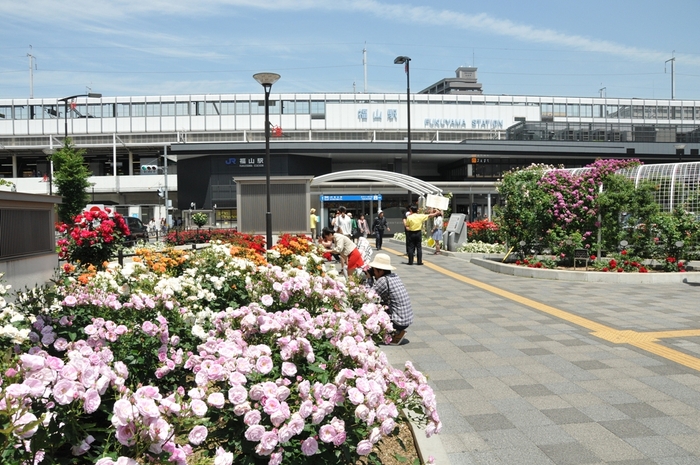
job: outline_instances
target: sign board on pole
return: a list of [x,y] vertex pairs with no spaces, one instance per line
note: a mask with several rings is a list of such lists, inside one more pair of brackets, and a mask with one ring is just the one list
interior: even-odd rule
[[366,195],[321,195],[321,202],[332,202],[355,201],[378,201],[382,200],[382,194],[370,194]]
[[425,205],[431,208],[436,208],[444,211],[449,208],[449,198],[438,195],[428,194]]

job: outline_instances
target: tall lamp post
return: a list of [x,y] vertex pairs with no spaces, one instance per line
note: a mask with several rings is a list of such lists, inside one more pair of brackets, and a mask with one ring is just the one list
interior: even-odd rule
[[[405,64],[405,71],[407,79],[407,166],[408,164],[407,171],[408,176],[412,176],[411,134],[410,97],[410,64],[411,58],[407,56],[399,56],[394,59],[394,64]],[[412,201],[412,194],[410,190],[408,192],[408,204],[411,205]]]
[[269,110],[269,97],[272,85],[282,76],[275,73],[258,73],[253,76],[255,80],[263,86],[265,94],[265,155],[266,177],[266,200],[267,204],[266,219],[266,244],[268,250],[272,247],[272,220],[271,207],[270,184],[270,133]]
[[[98,98],[102,97],[102,93],[88,93],[86,94],[80,94],[58,99],[59,102],[63,102],[64,106],[64,138],[67,139],[68,135],[67,115],[68,113],[68,101],[72,100],[79,97]],[[65,145],[65,139],[64,142]]]

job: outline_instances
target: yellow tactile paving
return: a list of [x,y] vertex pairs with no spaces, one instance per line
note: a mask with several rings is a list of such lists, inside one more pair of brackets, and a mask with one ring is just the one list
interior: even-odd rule
[[[492,293],[571,323],[591,331],[591,335],[616,344],[627,344],[695,370],[700,371],[700,358],[695,357],[657,343],[659,339],[691,337],[700,336],[700,329],[674,330],[655,332],[639,332],[631,330],[618,330],[588,319],[536,301],[476,280],[461,275],[429,262],[424,262],[424,266],[444,275],[464,283]],[[397,255],[403,255],[399,252],[387,249],[387,251]]]

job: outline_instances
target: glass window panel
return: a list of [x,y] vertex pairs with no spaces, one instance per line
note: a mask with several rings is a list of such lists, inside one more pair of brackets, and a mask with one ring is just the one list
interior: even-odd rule
[[[251,114],[265,114],[265,100],[257,101],[252,102],[251,109]],[[269,101],[269,114],[279,114],[280,108],[277,101]]]
[[247,102],[236,102],[235,107],[236,105],[236,114],[239,115],[246,115],[251,113],[250,108],[250,102],[246,101]]
[[618,117],[619,111],[619,107],[616,105],[606,105],[605,108],[606,109],[607,117]]
[[[700,119],[700,105],[699,107],[695,107],[695,119]],[[0,114],[2,112],[1,108],[0,110]]]
[[294,114],[295,112],[295,102],[293,101],[282,101],[282,113],[285,114]]
[[222,101],[221,104],[221,114],[224,115],[234,115],[235,113],[235,102],[231,101]]
[[10,106],[0,106],[0,119],[12,119],[12,107]]
[[137,117],[141,117],[145,116],[145,104],[143,103],[132,103],[131,107],[132,111],[132,116]]
[[153,116],[161,116],[160,107],[160,103],[158,102],[156,103],[147,103],[146,106],[146,116],[152,117]]
[[199,101],[201,102],[191,102],[192,113],[191,114],[195,116],[205,115],[205,107],[204,102]]
[[671,107],[672,113],[671,118],[674,119],[680,119],[681,117],[681,107]]
[[593,117],[599,118],[605,116],[605,106],[603,105],[593,105]]
[[128,103],[117,103],[116,105],[117,117],[127,117],[131,116],[131,105]]
[[693,119],[693,107],[683,107],[683,119]]
[[28,119],[29,114],[28,111],[28,107],[25,105],[15,105],[14,108],[14,119],[18,120],[23,119]]
[[102,116],[102,106],[99,104],[89,104],[87,108],[87,113],[90,117],[101,118]]
[[311,104],[311,113],[314,114],[325,114],[325,102],[323,101],[312,101]]
[[209,115],[219,115],[221,114],[220,110],[220,106],[219,102],[206,102],[206,114]]
[[541,104],[541,114],[542,118],[549,118],[553,117],[553,105],[549,103],[545,103]]
[[643,106],[638,105],[634,105],[632,108],[632,117],[635,118],[643,118],[644,116],[644,111]]
[[579,105],[577,104],[568,104],[567,107],[567,116],[574,117],[578,117],[579,115]]
[[310,112],[310,106],[308,101],[297,101],[296,104],[296,114],[309,114]]
[[175,103],[173,102],[164,102],[162,103],[161,104],[161,115],[164,116],[175,116]]
[[110,118],[114,117],[114,104],[102,104],[102,117],[105,118]]
[[668,106],[658,106],[656,107],[657,113],[657,117],[660,118],[667,119],[668,117]]
[[583,117],[592,117],[592,105],[580,105],[580,116]]
[[176,105],[176,115],[179,116],[185,116],[189,115],[189,103],[187,102],[178,102],[174,105]]
[[565,117],[566,115],[566,104],[554,104],[553,109],[553,116],[558,117]]

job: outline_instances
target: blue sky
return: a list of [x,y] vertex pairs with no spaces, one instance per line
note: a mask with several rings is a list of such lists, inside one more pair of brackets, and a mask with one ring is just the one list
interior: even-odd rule
[[406,79],[402,66],[392,64],[397,55],[411,56],[411,90],[416,92],[443,78],[453,76],[458,66],[475,65],[485,94],[575,96],[596,98],[604,87],[607,97],[671,98],[671,58],[675,57],[675,99],[700,99],[700,4],[699,0],[570,1],[495,1],[489,2],[406,0],[125,0],[5,0],[0,5],[0,98],[27,98],[30,94],[29,52],[36,58],[33,80],[34,97],[62,97],[86,92],[89,88],[106,96],[217,93],[259,93],[261,88],[251,76],[260,71],[278,72],[282,77],[273,88],[273,93],[331,92],[364,92],[363,48],[367,49],[367,92],[406,92]]

